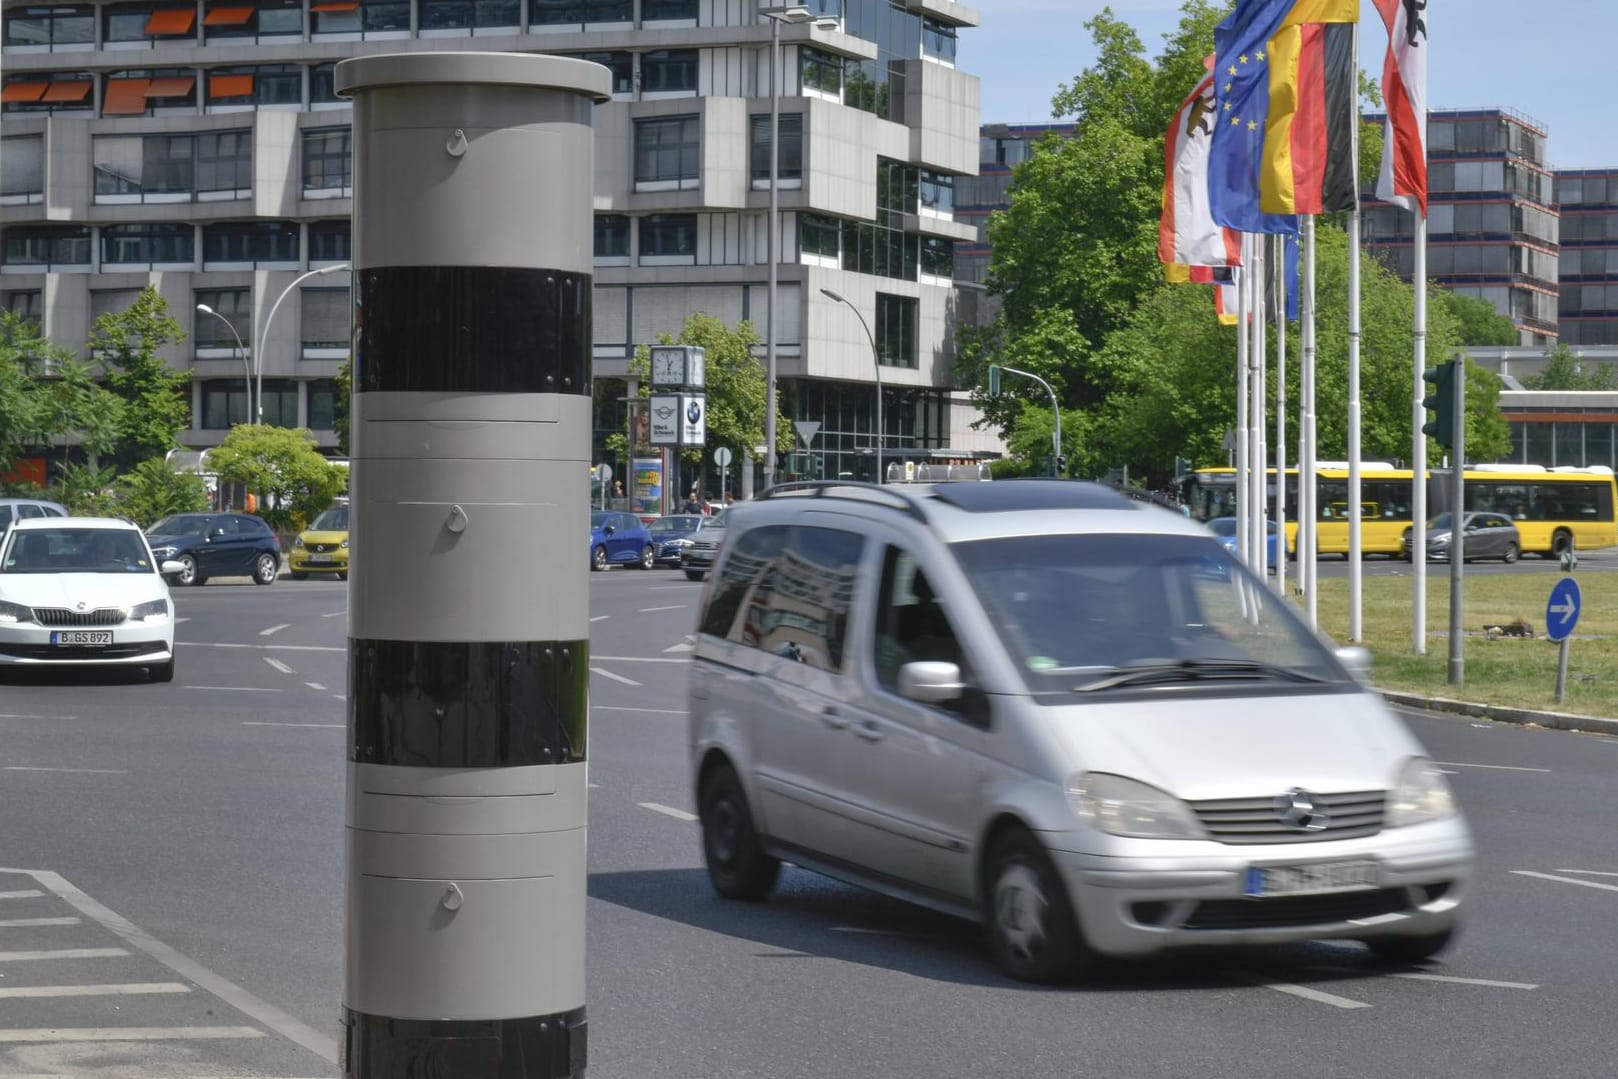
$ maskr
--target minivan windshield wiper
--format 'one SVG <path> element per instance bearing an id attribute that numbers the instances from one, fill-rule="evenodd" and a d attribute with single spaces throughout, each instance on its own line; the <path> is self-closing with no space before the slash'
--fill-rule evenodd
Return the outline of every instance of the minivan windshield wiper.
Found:
<path id="1" fill-rule="evenodd" d="M 1098 678 L 1074 687 L 1076 692 L 1089 692 L 1127 686 L 1191 680 L 1272 678 L 1303 683 L 1326 683 L 1329 679 L 1300 669 L 1246 660 L 1187 659 L 1183 660 L 1151 659 L 1126 664 Z"/>

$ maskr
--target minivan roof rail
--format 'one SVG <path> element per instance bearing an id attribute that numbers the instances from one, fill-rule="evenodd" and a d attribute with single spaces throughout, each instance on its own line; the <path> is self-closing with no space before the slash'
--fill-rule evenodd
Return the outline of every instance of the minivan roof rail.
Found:
<path id="1" fill-rule="evenodd" d="M 924 523 L 928 520 L 917 496 L 890 487 L 862 481 L 840 480 L 807 480 L 778 484 L 767 489 L 757 496 L 761 499 L 791 496 L 796 497 L 841 498 L 867 502 L 882 502 Z"/>

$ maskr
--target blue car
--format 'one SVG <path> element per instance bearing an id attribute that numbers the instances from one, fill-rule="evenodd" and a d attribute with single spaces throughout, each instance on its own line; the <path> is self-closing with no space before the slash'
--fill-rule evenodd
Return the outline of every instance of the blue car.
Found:
<path id="1" fill-rule="evenodd" d="M 1237 552 L 1237 517 L 1221 517 L 1209 520 L 1206 525 L 1233 557 Z M 1271 518 L 1267 523 L 1268 528 L 1266 564 L 1272 571 L 1276 564 L 1277 540 L 1276 522 Z"/>
<path id="2" fill-rule="evenodd" d="M 622 512 L 598 512 L 591 513 L 590 563 L 592 570 L 602 570 L 613 564 L 634 565 L 650 571 L 654 564 L 654 547 L 652 537 L 643 523 L 633 514 Z"/>
<path id="3" fill-rule="evenodd" d="M 690 545 L 692 536 L 714 518 L 699 514 L 673 514 L 660 517 L 650 523 L 648 527 L 654 546 L 654 560 L 657 565 L 679 567 L 683 550 Z"/>

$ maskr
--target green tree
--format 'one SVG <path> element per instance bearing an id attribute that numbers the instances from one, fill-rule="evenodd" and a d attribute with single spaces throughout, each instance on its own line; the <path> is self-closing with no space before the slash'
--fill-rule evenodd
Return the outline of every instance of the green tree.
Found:
<path id="1" fill-rule="evenodd" d="M 1610 390 L 1618 389 L 1618 368 L 1611 364 L 1582 362 L 1566 344 L 1560 343 L 1547 352 L 1547 365 L 1539 374 L 1522 378 L 1522 384 L 1526 389 L 1555 391 Z"/>
<path id="2" fill-rule="evenodd" d="M 125 311 L 100 315 L 92 330 L 89 346 L 105 370 L 107 387 L 124 402 L 114 459 L 124 469 L 150 457 L 161 457 L 178 444 L 178 433 L 190 427 L 190 409 L 187 388 L 191 374 L 170 368 L 158 353 L 165 345 L 183 340 L 185 334 L 179 323 L 168 314 L 166 303 L 154 288 L 147 287 Z"/>
<path id="3" fill-rule="evenodd" d="M 87 464 L 68 464 L 58 468 L 58 482 L 50 488 L 50 496 L 64 506 L 75 516 L 116 516 L 120 510 L 115 469 Z"/>
<path id="4" fill-rule="evenodd" d="M 40 400 L 37 395 L 38 377 L 49 359 L 61 359 L 61 350 L 39 336 L 37 323 L 9 310 L 0 311 L 0 472 L 4 472 L 6 464 L 29 448 L 43 444 L 49 437 L 48 424 L 40 416 Z"/>
<path id="5" fill-rule="evenodd" d="M 259 513 L 277 532 L 293 532 L 303 527 L 308 519 L 327 508 L 348 483 L 347 470 L 326 460 L 316 449 L 316 440 L 309 430 L 239 423 L 210 454 L 208 462 L 222 483 L 240 483 L 259 498 Z"/>
<path id="6" fill-rule="evenodd" d="M 1519 334 L 1510 319 L 1499 313 L 1492 303 L 1479 297 L 1465 295 L 1444 289 L 1436 294 L 1436 298 L 1445 308 L 1449 317 L 1455 322 L 1458 339 L 1463 346 L 1503 347 L 1516 346 L 1519 342 Z"/>
<path id="7" fill-rule="evenodd" d="M 353 368 L 352 353 L 341 362 L 337 376 L 338 394 L 333 424 L 338 442 L 337 448 L 340 455 L 346 457 L 350 455 L 350 418 L 352 401 Z"/>
<path id="8" fill-rule="evenodd" d="M 102 456 L 113 453 L 118 447 L 124 422 L 125 402 L 94 379 L 89 368 L 64 354 L 53 363 L 51 380 L 36 383 L 34 393 L 37 403 L 35 414 L 42 442 L 54 436 L 64 436 L 82 449 L 92 467 L 98 465 Z M 63 444 L 63 464 L 69 460 L 70 446 Z"/>
<path id="9" fill-rule="evenodd" d="M 162 458 L 152 458 L 138 464 L 133 470 L 117 479 L 122 495 L 122 514 L 144 528 L 169 514 L 204 511 L 209 507 L 209 496 L 205 482 L 199 475 L 175 472 Z"/>

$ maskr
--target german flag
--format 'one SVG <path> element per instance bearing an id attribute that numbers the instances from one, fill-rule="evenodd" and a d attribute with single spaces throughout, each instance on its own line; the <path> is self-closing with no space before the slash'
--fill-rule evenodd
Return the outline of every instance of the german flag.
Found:
<path id="1" fill-rule="evenodd" d="M 1263 212 L 1278 214 L 1317 214 L 1358 208 L 1355 153 L 1356 97 L 1356 26 L 1359 10 L 1358 0 L 1301 0 L 1270 41 L 1269 108 L 1260 172 L 1260 204 Z"/>

